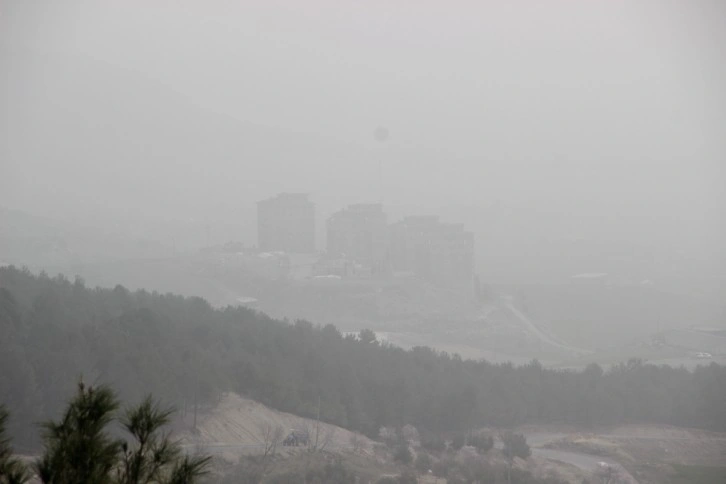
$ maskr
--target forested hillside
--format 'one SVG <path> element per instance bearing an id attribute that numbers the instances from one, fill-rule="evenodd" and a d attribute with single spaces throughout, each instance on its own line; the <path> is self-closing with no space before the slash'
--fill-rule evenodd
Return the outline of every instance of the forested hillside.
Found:
<path id="1" fill-rule="evenodd" d="M 210 405 L 225 391 L 235 391 L 279 409 L 305 416 L 314 416 L 320 396 L 323 420 L 374 435 L 382 425 L 412 424 L 432 432 L 488 425 L 502 427 L 525 423 L 611 424 L 629 422 L 654 422 L 726 430 L 726 368 L 714 364 L 691 371 L 655 366 L 633 360 L 605 371 L 593 364 L 581 372 L 547 370 L 536 362 L 519 367 L 472 361 L 420 347 L 408 351 L 378 343 L 370 332 L 363 332 L 360 338 L 345 337 L 333 326 L 317 327 L 303 320 L 290 324 L 244 308 L 214 309 L 202 299 L 127 290 L 119 285 L 113 289 L 88 288 L 84 283 L 8 267 L 0 268 L 0 400 L 11 411 L 10 429 L 18 445 L 27 448 L 37 445 L 28 429 L 39 421 L 58 416 L 79 380 L 111 384 L 125 401 L 139 401 L 147 392 L 180 408 L 196 399 Z"/>

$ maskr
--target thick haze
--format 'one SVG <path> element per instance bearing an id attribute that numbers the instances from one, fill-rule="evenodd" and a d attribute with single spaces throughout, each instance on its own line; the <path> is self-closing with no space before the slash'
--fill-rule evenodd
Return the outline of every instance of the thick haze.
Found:
<path id="1" fill-rule="evenodd" d="M 109 227 L 169 243 L 179 222 L 209 225 L 213 243 L 236 239 L 252 245 L 255 239 L 255 201 L 282 191 L 310 192 L 318 206 L 319 224 L 342 204 L 382 199 L 392 220 L 407 213 L 435 213 L 451 221 L 465 222 L 476 234 L 478 269 L 483 280 L 523 282 L 581 272 L 618 272 L 637 279 L 669 280 L 669 284 L 724 283 L 726 236 L 726 6 L 721 2 L 416 2 L 30 1 L 10 0 L 0 6 L 0 206 L 66 220 Z M 372 133 L 380 125 L 390 130 L 390 140 L 377 143 Z"/>

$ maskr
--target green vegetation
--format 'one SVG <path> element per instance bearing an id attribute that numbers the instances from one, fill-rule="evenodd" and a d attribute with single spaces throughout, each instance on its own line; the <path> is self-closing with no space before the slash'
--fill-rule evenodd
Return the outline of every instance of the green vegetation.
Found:
<path id="1" fill-rule="evenodd" d="M 59 421 L 49 421 L 43 424 L 44 451 L 33 467 L 38 478 L 43 484 L 74 484 L 79 483 L 120 484 L 192 484 L 205 474 L 211 457 L 202 456 L 195 457 L 183 456 L 180 446 L 161 431 L 169 421 L 171 410 L 163 409 L 149 397 L 136 407 L 129 408 L 121 421 L 123 427 L 131 437 L 130 441 L 113 437 L 108 429 L 120 404 L 109 387 L 87 387 L 81 382 L 75 397 L 71 400 Z M 0 484 L 19 484 L 27 481 L 30 475 L 29 471 L 23 463 L 13 458 L 8 439 L 3 436 L 0 440 Z M 8 414 L 3 409 L 0 413 L 0 437 L 4 432 L 4 424 Z"/>
<path id="2" fill-rule="evenodd" d="M 418 472 L 424 473 L 428 472 L 431 468 L 433 462 L 430 456 L 424 452 L 420 452 L 416 457 L 415 462 L 415 467 Z"/>
<path id="3" fill-rule="evenodd" d="M 446 479 L 447 484 L 566 484 L 563 480 L 556 477 L 536 477 L 528 471 L 490 462 L 486 459 L 470 457 L 456 460 L 452 455 L 439 460 L 434 464 L 433 475 L 439 478 Z"/>
<path id="4" fill-rule="evenodd" d="M 509 432 L 505 432 L 500 437 L 504 445 L 503 450 L 504 455 L 509 459 L 516 457 L 523 459 L 527 459 L 531 454 L 531 450 L 524 435 Z"/>
<path id="5" fill-rule="evenodd" d="M 18 458 L 14 457 L 14 453 L 10 443 L 10 439 L 6 434 L 6 425 L 9 415 L 4 406 L 0 405 L 0 484 L 21 484 L 27 481 L 30 476 L 26 467 Z"/>
<path id="6" fill-rule="evenodd" d="M 650 422 L 726 430 L 726 368 L 713 364 L 693 370 L 654 366 L 635 359 L 606 371 L 594 364 L 581 371 L 546 370 L 536 361 L 524 366 L 473 361 L 420 346 L 408 351 L 378 342 L 370 332 L 364 331 L 361 338 L 345 337 L 333 326 L 317 327 L 303 320 L 290 324 L 244 308 L 214 309 L 202 299 L 127 290 L 119 285 L 113 289 L 87 288 L 81 280 L 72 281 L 8 267 L 0 269 L 0 367 L 4 372 L 0 381 L 0 394 L 14 417 L 7 431 L 23 449 L 36 449 L 40 442 L 29 437 L 34 423 L 62 413 L 62 402 L 69 400 L 68 383 L 83 375 L 87 381 L 109 382 L 126 401 L 141 401 L 148 392 L 184 410 L 196 402 L 213 405 L 224 391 L 235 391 L 280 410 L 315 418 L 320 397 L 320 419 L 376 437 L 381 426 L 399 427 L 410 423 L 420 430 L 424 447 L 440 447 L 439 434 L 487 426 L 506 428 L 525 423 L 614 424 L 629 422 Z"/>
<path id="7" fill-rule="evenodd" d="M 118 484 L 154 483 L 182 484 L 194 482 L 199 476 L 204 475 L 211 458 L 203 456 L 182 456 L 178 444 L 170 440 L 169 434 L 161 434 L 161 429 L 170 422 L 171 409 L 163 409 L 148 396 L 140 405 L 128 409 L 120 421 L 123 427 L 132 438 L 132 443 L 122 442 L 121 464 L 117 471 Z"/>
<path id="8" fill-rule="evenodd" d="M 395 461 L 405 465 L 409 465 L 413 460 L 413 455 L 410 450 L 407 443 L 401 443 L 396 446 L 393 456 Z"/>
<path id="9" fill-rule="evenodd" d="M 296 484 L 302 482 L 308 483 L 327 484 L 337 484 L 342 483 L 355 482 L 355 475 L 344 465 L 340 459 L 336 459 L 331 463 L 316 467 L 311 467 L 302 475 L 298 472 L 291 471 L 283 474 L 278 474 L 265 479 L 265 484 Z"/>
<path id="10" fill-rule="evenodd" d="M 36 464 L 36 472 L 42 482 L 53 483 L 96 482 L 100 483 L 111 482 L 111 477 L 118 460 L 121 442 L 111 437 L 106 430 L 113 419 L 113 415 L 118 407 L 118 403 L 110 389 L 105 387 L 95 388 L 86 388 L 80 383 L 76 397 L 71 402 L 59 422 L 49 421 L 43 425 L 45 430 L 43 438 L 45 449 L 43 454 Z"/>
<path id="11" fill-rule="evenodd" d="M 372 463 L 364 457 L 349 454 L 344 457 L 324 452 L 298 452 L 284 457 L 280 456 L 276 457 L 273 465 L 263 473 L 259 473 L 259 456 L 247 456 L 241 457 L 237 465 L 226 471 L 224 476 L 217 482 L 224 484 L 297 484 L 304 482 L 320 484 L 336 484 L 360 482 L 375 482 L 382 472 L 381 466 Z"/>
<path id="12" fill-rule="evenodd" d="M 479 453 L 484 454 L 486 453 L 494 447 L 494 441 L 493 436 L 482 433 L 478 433 L 470 436 L 469 441 L 469 445 L 475 447 Z"/>

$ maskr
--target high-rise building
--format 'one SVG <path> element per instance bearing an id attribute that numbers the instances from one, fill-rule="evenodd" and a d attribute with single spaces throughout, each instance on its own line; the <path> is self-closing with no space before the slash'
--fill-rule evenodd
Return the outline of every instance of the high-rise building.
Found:
<path id="1" fill-rule="evenodd" d="M 436 216 L 410 216 L 390 226 L 390 263 L 394 271 L 410 272 L 420 277 L 431 280 L 452 282 L 456 281 L 465 282 L 471 281 L 474 273 L 474 235 L 464 230 L 463 224 L 450 224 L 440 222 Z"/>
<path id="2" fill-rule="evenodd" d="M 292 253 L 310 253 L 315 251 L 315 207 L 306 194 L 294 193 L 282 193 L 277 196 L 257 203 L 258 233 L 258 246 L 260 250 L 269 251 L 282 251 Z"/>
<path id="3" fill-rule="evenodd" d="M 387 219 L 386 215 L 381 204 L 354 204 L 343 210 L 337 212 L 327 219 L 327 252 L 329 256 L 346 258 L 369 267 L 375 273 L 385 271 L 386 265 L 388 248 Z"/>

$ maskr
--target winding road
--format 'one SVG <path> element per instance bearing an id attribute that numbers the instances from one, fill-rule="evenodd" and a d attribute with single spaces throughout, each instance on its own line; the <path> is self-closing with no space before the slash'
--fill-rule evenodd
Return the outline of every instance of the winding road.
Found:
<path id="1" fill-rule="evenodd" d="M 603 469 L 603 465 L 610 468 L 614 473 L 620 477 L 620 481 L 629 484 L 638 484 L 638 481 L 618 462 L 611 458 L 561 450 L 542 448 L 541 446 L 549 442 L 563 438 L 566 434 L 551 433 L 534 433 L 530 434 L 526 434 L 527 440 L 531 447 L 532 455 L 536 457 L 557 461 L 569 464 L 589 473 L 594 473 Z"/>
<path id="2" fill-rule="evenodd" d="M 548 334 L 544 332 L 521 311 L 513 305 L 511 296 L 502 295 L 500 297 L 507 309 L 524 324 L 525 328 L 544 342 L 550 345 L 578 355 L 590 354 L 593 351 L 572 346 L 557 340 Z"/>

